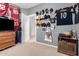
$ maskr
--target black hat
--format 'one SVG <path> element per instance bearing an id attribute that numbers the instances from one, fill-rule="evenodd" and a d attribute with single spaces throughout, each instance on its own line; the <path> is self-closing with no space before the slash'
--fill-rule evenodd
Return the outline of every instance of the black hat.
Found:
<path id="1" fill-rule="evenodd" d="M 44 14 L 44 12 L 46 11 L 42 10 L 42 14 Z"/>
<path id="2" fill-rule="evenodd" d="M 51 25 L 49 21 L 47 24 L 47 27 L 50 27 Z"/>
<path id="3" fill-rule="evenodd" d="M 47 9 L 44 10 L 46 11 L 44 12 L 49 13 L 49 10 Z"/>
<path id="4" fill-rule="evenodd" d="M 41 16 L 41 11 L 39 13 Z"/>
<path id="5" fill-rule="evenodd" d="M 47 18 L 50 18 L 50 15 L 47 15 Z"/>
<path id="6" fill-rule="evenodd" d="M 36 13 L 37 17 L 39 13 L 37 11 Z"/>
<path id="7" fill-rule="evenodd" d="M 50 13 L 54 12 L 53 11 L 53 8 L 50 8 Z"/>
<path id="8" fill-rule="evenodd" d="M 47 19 L 47 15 L 44 15 L 44 19 Z"/>

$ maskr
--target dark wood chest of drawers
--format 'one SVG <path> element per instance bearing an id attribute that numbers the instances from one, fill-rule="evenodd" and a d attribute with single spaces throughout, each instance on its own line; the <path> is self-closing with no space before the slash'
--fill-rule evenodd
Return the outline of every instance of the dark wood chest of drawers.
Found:
<path id="1" fill-rule="evenodd" d="M 73 56 L 78 54 L 78 43 L 76 42 L 78 42 L 76 38 L 63 37 L 59 37 L 58 40 L 58 52 L 59 52 L 69 55 Z"/>

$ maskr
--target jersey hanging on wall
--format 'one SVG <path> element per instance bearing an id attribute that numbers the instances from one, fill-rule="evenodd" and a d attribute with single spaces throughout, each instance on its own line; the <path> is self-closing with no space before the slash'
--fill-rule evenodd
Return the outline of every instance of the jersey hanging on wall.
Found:
<path id="1" fill-rule="evenodd" d="M 8 12 L 9 4 L 7 3 L 0 3 L 0 16 L 8 16 Z"/>
<path id="2" fill-rule="evenodd" d="M 19 31 L 20 29 L 20 9 L 18 7 L 10 5 L 11 17 L 14 21 L 14 26 L 16 29 L 16 26 Z"/>
<path id="3" fill-rule="evenodd" d="M 79 3 L 74 5 L 75 13 L 75 24 L 79 23 Z"/>
<path id="4" fill-rule="evenodd" d="M 72 13 L 70 9 L 68 8 L 66 9 L 58 10 L 56 14 L 57 20 L 57 25 L 68 25 L 73 24 L 72 15 Z"/>
<path id="5" fill-rule="evenodd" d="M 76 15 L 75 13 L 75 24 L 79 23 L 79 11 Z"/>

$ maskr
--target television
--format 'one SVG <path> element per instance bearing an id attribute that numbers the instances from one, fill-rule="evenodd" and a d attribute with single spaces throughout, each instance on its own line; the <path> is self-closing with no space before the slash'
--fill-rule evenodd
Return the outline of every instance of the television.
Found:
<path id="1" fill-rule="evenodd" d="M 13 31 L 14 29 L 14 20 L 10 20 L 7 18 L 0 18 L 0 31 Z"/>

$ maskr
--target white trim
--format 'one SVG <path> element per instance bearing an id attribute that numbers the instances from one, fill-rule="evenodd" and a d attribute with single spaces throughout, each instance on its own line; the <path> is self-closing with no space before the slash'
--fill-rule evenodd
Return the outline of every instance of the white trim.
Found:
<path id="1" fill-rule="evenodd" d="M 59 48 L 57 46 L 51 45 L 44 43 L 38 42 L 34 42 L 36 43 L 48 46 L 56 48 Z"/>
<path id="2" fill-rule="evenodd" d="M 28 43 L 29 41 L 33 42 L 31 41 L 36 42 L 36 25 L 35 27 L 35 38 L 32 39 L 34 40 L 29 40 L 31 39 L 30 36 L 31 31 L 30 33 L 29 31 L 29 38 Z M 35 16 L 36 18 L 36 14 L 30 14 L 32 15 L 28 15 L 29 22 L 29 26 L 30 26 L 30 21 L 29 17 Z M 35 21 L 35 26 L 36 24 L 36 19 Z M 29 30 L 31 30 L 30 27 L 29 28 Z"/>
<path id="3" fill-rule="evenodd" d="M 26 26 L 25 25 L 27 17 L 28 16 L 23 13 L 21 13 L 21 20 L 22 24 L 21 22 L 22 31 L 22 35 L 21 40 L 22 38 L 22 43 L 26 41 L 26 33 L 25 28 Z"/>

